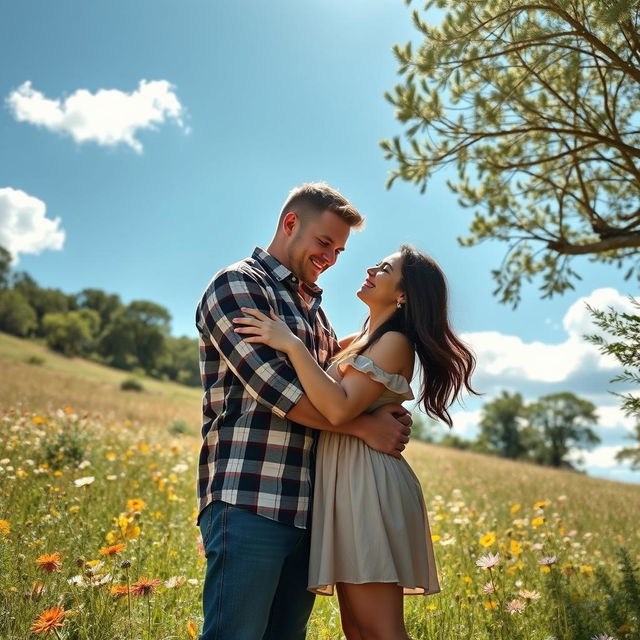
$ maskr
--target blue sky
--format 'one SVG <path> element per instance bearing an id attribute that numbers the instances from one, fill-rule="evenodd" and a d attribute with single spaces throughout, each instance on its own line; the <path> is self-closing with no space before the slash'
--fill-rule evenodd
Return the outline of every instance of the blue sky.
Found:
<path id="1" fill-rule="evenodd" d="M 193 311 L 198 297 L 215 271 L 269 243 L 280 206 L 291 188 L 306 180 L 325 180 L 342 191 L 368 217 L 367 229 L 353 236 L 338 264 L 322 278 L 326 309 L 339 334 L 357 329 L 365 313 L 355 295 L 367 267 L 408 240 L 432 255 L 441 263 L 450 283 L 453 321 L 481 356 L 478 379 L 489 397 L 500 388 L 520 389 L 529 397 L 568 388 L 594 401 L 608 418 L 605 446 L 619 446 L 631 425 L 615 413 L 607 382 L 615 372 L 578 344 L 580 331 L 587 323 L 578 301 L 605 287 L 616 291 L 598 299 L 614 302 L 634 290 L 619 271 L 580 259 L 575 263 L 584 280 L 564 297 L 541 301 L 534 286 L 526 287 L 522 304 L 515 311 L 495 301 L 490 271 L 500 263 L 505 246 L 495 243 L 471 249 L 459 248 L 456 237 L 465 234 L 472 213 L 459 207 L 440 173 L 423 196 L 413 186 L 398 183 L 389 191 L 384 186 L 391 164 L 384 160 L 378 142 L 401 131 L 383 94 L 398 81 L 392 45 L 416 38 L 408 9 L 402 1 L 376 0 L 275 0 L 271 2 L 151 1 L 91 3 L 70 0 L 53 3 L 24 0 L 3 3 L 0 25 L 0 189 L 18 190 L 46 205 L 46 219 L 60 218 L 56 229 L 39 218 L 41 236 L 48 228 L 51 248 L 28 254 L 29 244 L 15 238 L 20 269 L 25 269 L 43 285 L 74 292 L 92 286 L 120 294 L 124 301 L 150 299 L 168 307 L 173 318 L 173 333 L 194 336 Z M 92 115 L 87 127 L 72 118 L 60 123 L 51 114 L 52 103 L 60 108 L 80 91 L 116 90 L 120 97 L 142 95 L 142 80 L 153 84 L 163 106 L 153 129 L 131 125 L 128 136 L 105 138 L 101 126 L 113 113 L 95 113 L 107 103 L 88 103 L 79 112 Z M 470 434 L 481 402 L 468 402 L 456 428 Z M 619 467 L 588 465 L 592 472 L 610 477 L 637 479 Z M 573 358 L 574 366 L 554 375 L 544 368 L 547 355 L 550 369 Z M 17 205 L 16 191 L 6 192 L 4 207 Z M 517 359 L 539 360 L 538 366 L 527 369 Z M 145 122 L 144 105 L 137 104 L 140 122 Z M 603 455 L 592 463 L 612 462 Z"/>

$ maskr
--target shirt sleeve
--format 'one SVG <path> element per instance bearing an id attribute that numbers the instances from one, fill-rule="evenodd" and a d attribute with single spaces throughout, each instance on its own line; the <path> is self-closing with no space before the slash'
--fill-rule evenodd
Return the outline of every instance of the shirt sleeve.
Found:
<path id="1" fill-rule="evenodd" d="M 244 316 L 241 306 L 257 309 L 268 315 L 271 307 L 265 288 L 255 277 L 245 271 L 236 269 L 219 273 L 208 288 L 198 306 L 196 316 L 196 324 L 203 340 L 212 343 L 251 396 L 282 419 L 295 406 L 304 393 L 295 371 L 284 354 L 266 345 L 245 342 L 242 335 L 234 332 L 233 318 Z"/>

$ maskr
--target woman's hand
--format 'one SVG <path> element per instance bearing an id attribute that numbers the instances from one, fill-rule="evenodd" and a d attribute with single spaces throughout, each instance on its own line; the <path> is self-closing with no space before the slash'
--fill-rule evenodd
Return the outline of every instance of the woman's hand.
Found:
<path id="1" fill-rule="evenodd" d="M 299 343 L 301 343 L 300 339 L 292 333 L 288 325 L 270 309 L 270 317 L 255 309 L 246 308 L 242 307 L 241 309 L 246 315 L 242 318 L 233 318 L 232 323 L 244 326 L 233 329 L 237 333 L 250 335 L 243 340 L 248 343 L 263 343 L 277 350 L 287 353 Z"/>

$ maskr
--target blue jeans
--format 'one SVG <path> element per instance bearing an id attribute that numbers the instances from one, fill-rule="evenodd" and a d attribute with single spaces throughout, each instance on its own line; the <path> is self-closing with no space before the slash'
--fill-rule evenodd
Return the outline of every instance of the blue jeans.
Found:
<path id="1" fill-rule="evenodd" d="M 314 595 L 306 589 L 309 557 L 309 532 L 268 519 L 241 508 L 216 500 L 203 510 L 199 521 L 207 562 L 203 594 L 204 623 L 200 640 L 305 640 L 306 626 L 314 603 Z"/>

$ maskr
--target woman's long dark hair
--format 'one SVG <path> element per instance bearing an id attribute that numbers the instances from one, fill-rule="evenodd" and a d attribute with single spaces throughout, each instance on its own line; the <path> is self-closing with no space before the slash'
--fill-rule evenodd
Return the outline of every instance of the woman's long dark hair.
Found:
<path id="1" fill-rule="evenodd" d="M 418 401 L 430 417 L 444 421 L 451 428 L 452 421 L 447 409 L 459 395 L 464 388 L 472 394 L 479 395 L 471 386 L 470 379 L 475 366 L 475 357 L 468 347 L 457 337 L 450 326 L 448 316 L 448 294 L 445 276 L 434 260 L 409 245 L 402 245 L 400 251 L 403 259 L 401 268 L 402 278 L 401 286 L 405 295 L 405 302 L 394 314 L 372 333 L 363 345 L 362 340 L 370 323 L 368 318 L 362 330 L 349 347 L 336 356 L 338 361 L 350 353 L 361 354 L 379 340 L 383 334 L 389 331 L 402 332 L 411 342 L 420 361 L 421 374 Z"/>

